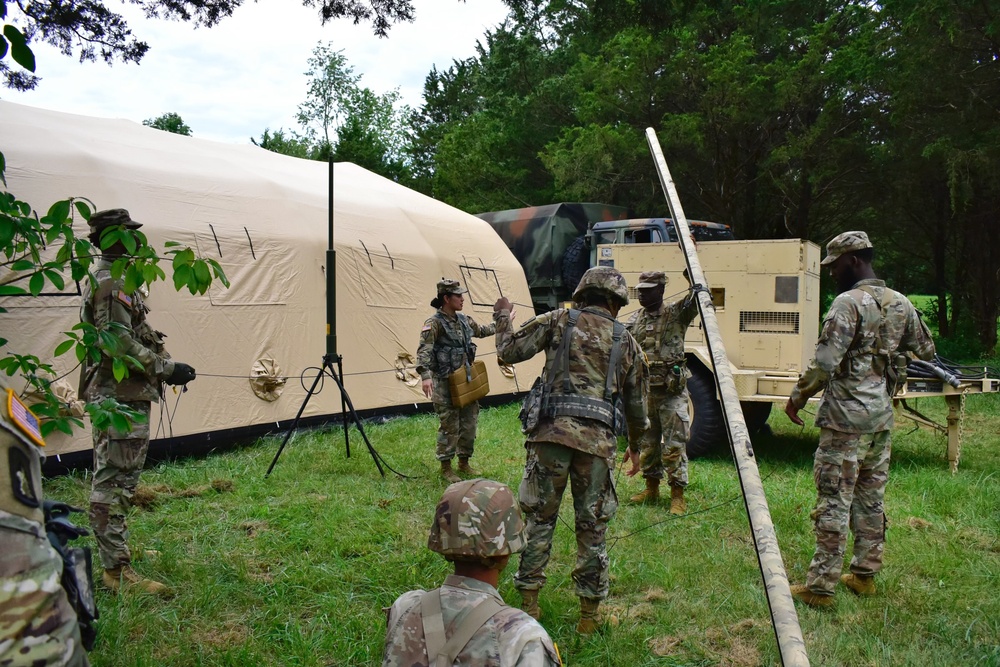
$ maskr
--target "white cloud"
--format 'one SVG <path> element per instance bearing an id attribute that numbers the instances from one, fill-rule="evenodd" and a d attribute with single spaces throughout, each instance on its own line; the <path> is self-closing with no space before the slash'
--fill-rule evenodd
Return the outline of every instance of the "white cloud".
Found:
<path id="1" fill-rule="evenodd" d="M 392 26 L 386 39 L 375 37 L 368 25 L 354 25 L 348 20 L 338 20 L 321 27 L 318 13 L 294 0 L 261 0 L 247 3 L 213 29 L 195 29 L 188 23 L 146 20 L 132 4 L 116 9 L 126 16 L 134 34 L 152 47 L 139 65 L 81 63 L 44 44 L 33 44 L 41 81 L 37 90 L 24 93 L 2 89 L 0 96 L 8 101 L 85 115 L 124 118 L 139 122 L 171 111 L 179 114 L 198 137 L 240 143 L 259 136 L 266 127 L 296 129 L 295 111 L 305 97 L 307 60 L 318 41 L 331 42 L 335 50 L 343 49 L 349 63 L 362 78 L 361 83 L 379 94 L 398 87 L 405 103 L 415 106 L 421 104 L 423 80 L 433 65 L 445 70 L 453 61 L 474 55 L 476 42 L 504 19 L 506 12 L 501 0 L 415 0 L 416 22 Z"/>

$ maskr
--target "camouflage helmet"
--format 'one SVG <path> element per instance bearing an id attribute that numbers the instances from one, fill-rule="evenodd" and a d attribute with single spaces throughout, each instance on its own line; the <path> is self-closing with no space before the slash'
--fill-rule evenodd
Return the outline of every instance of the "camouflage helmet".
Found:
<path id="1" fill-rule="evenodd" d="M 122 225 L 129 229 L 139 229 L 142 225 L 131 218 L 129 212 L 125 209 L 118 208 L 116 209 L 109 209 L 96 212 L 89 218 L 90 234 L 97 234 L 110 227 Z"/>
<path id="2" fill-rule="evenodd" d="M 838 235 L 831 240 L 827 245 L 827 256 L 821 261 L 821 265 L 828 266 L 834 262 L 843 255 L 873 247 L 867 234 L 863 231 L 849 231 Z"/>
<path id="3" fill-rule="evenodd" d="M 610 299 L 619 303 L 623 306 L 629 303 L 627 284 L 621 273 L 612 267 L 598 266 L 589 269 L 585 272 L 572 296 L 574 301 L 580 301 L 582 296 L 588 292 L 594 291 L 602 293 Z"/>
<path id="4" fill-rule="evenodd" d="M 447 557 L 491 558 L 518 553 L 526 546 L 525 527 L 519 507 L 510 488 L 500 482 L 479 478 L 454 483 L 447 488 L 437 506 L 428 541 L 428 548 Z"/>
<path id="5" fill-rule="evenodd" d="M 460 295 L 469 291 L 463 288 L 458 280 L 442 278 L 437 284 L 437 293 L 440 295 L 445 295 L 449 294 Z"/>

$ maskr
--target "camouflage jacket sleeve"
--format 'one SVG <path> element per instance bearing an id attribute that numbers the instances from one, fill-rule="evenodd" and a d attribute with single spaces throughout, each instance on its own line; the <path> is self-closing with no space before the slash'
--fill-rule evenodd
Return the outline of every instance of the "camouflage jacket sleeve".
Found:
<path id="1" fill-rule="evenodd" d="M 628 431 L 628 439 L 630 448 L 634 451 L 639 451 L 639 443 L 643 434 L 649 427 L 649 423 L 647 411 L 647 398 L 649 390 L 648 377 L 648 370 L 645 356 L 636 341 L 629 332 L 626 336 L 626 353 L 622 358 L 631 360 L 622 388 L 622 395 Z"/>
<path id="2" fill-rule="evenodd" d="M 420 341 L 417 352 L 417 371 L 420 375 L 422 380 L 427 380 L 432 378 L 432 373 L 434 354 L 434 346 L 438 333 L 439 324 L 436 317 L 431 317 L 426 320 L 422 328 L 420 336 Z"/>
<path id="3" fill-rule="evenodd" d="M 480 325 L 471 317 L 467 316 L 466 319 L 472 332 L 473 337 L 482 338 L 493 336 L 496 331 L 496 323 L 492 322 L 486 325 Z"/>
<path id="4" fill-rule="evenodd" d="M 921 360 L 931 360 L 937 352 L 930 331 L 921 318 L 919 312 L 911 305 L 907 313 L 907 320 L 903 336 L 900 341 L 897 352 L 911 352 Z"/>
<path id="5" fill-rule="evenodd" d="M 494 313 L 494 317 L 496 329 L 496 347 L 499 358 L 506 364 L 514 364 L 531 358 L 539 352 L 546 350 L 551 342 L 555 323 L 563 310 L 552 311 L 533 318 L 524 323 L 520 328 L 514 332 L 509 311 L 502 310 Z"/>
<path id="6" fill-rule="evenodd" d="M 802 375 L 793 389 L 790 397 L 794 405 L 799 408 L 803 407 L 810 398 L 824 388 L 835 371 L 842 363 L 856 335 L 859 318 L 856 302 L 845 293 L 838 296 L 831 306 L 823 323 L 817 344 L 814 360 Z"/>
<path id="7" fill-rule="evenodd" d="M 144 343 L 140 336 L 146 327 L 144 312 L 140 314 L 133 311 L 142 308 L 141 302 L 137 297 L 124 293 L 122 281 L 107 280 L 99 283 L 93 296 L 93 305 L 94 326 L 100 330 L 105 329 L 111 324 L 121 325 L 110 330 L 116 337 L 121 347 L 120 352 L 139 361 L 146 376 L 155 380 L 166 380 L 174 371 L 174 362 L 165 356 L 159 354 Z"/>
<path id="8" fill-rule="evenodd" d="M 699 313 L 699 307 L 698 303 L 697 292 L 690 289 L 686 296 L 682 299 L 671 305 L 678 308 L 678 318 L 684 328 L 687 328 Z"/>

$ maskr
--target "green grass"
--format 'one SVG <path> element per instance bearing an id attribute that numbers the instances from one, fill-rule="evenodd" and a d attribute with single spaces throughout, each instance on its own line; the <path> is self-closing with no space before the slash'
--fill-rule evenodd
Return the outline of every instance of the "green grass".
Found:
<path id="1" fill-rule="evenodd" d="M 143 484 L 160 489 L 159 504 L 131 512 L 130 525 L 136 550 L 155 549 L 160 554 L 137 562 L 139 571 L 171 584 L 177 595 L 166 602 L 131 593 L 116 598 L 99 590 L 100 634 L 92 662 L 102 666 L 380 665 L 387 607 L 405 590 L 438 586 L 450 568 L 442 558 L 426 549 L 427 528 L 445 483 L 437 476 L 433 452 L 436 417 L 424 415 L 366 427 L 373 445 L 393 467 L 417 478 L 380 477 L 358 434 L 352 433 L 352 457 L 346 459 L 342 431 L 301 433 L 289 444 L 270 479 L 262 479 L 278 443 L 274 440 L 205 458 L 161 464 L 143 473 Z M 877 597 L 860 599 L 841 588 L 833 611 L 797 610 L 812 665 L 1000 665 L 1000 396 L 970 397 L 959 474 L 949 474 L 943 438 L 901 422 L 896 431 L 887 506 L 890 523 L 885 566 Z M 542 592 L 543 621 L 569 665 L 771 665 L 780 663 L 735 471 L 728 457 L 691 461 L 688 516 L 672 520 L 665 507 L 629 506 L 627 498 L 641 489 L 642 481 L 619 475 L 620 511 L 609 529 L 612 584 L 607 606 L 618 615 L 621 624 L 589 639 L 576 636 L 577 604 L 570 575 L 575 554 L 570 497 L 565 497 L 546 588 Z M 802 582 L 814 545 L 808 514 L 815 500 L 811 462 L 818 431 L 794 427 L 776 408 L 770 421 L 775 434 L 755 442 L 756 454 L 787 571 L 792 582 Z M 475 463 L 485 475 L 517 487 L 524 462 L 516 405 L 482 411 Z M 47 494 L 79 505 L 87 502 L 89 478 L 81 474 L 48 481 Z M 945 402 L 932 398 L 919 408 L 943 421 Z M 519 601 L 508 571 L 499 587 L 507 602 Z"/>

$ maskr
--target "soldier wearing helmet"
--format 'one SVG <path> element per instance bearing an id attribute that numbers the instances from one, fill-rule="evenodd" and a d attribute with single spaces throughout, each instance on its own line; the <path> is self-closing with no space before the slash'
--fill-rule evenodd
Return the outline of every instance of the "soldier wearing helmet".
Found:
<path id="1" fill-rule="evenodd" d="M 641 469 L 646 489 L 630 498 L 633 503 L 652 503 L 658 501 L 660 481 L 666 476 L 671 489 L 670 514 L 681 515 L 687 510 L 683 494 L 688 482 L 688 461 L 686 450 L 689 430 L 687 378 L 692 376 L 686 365 L 684 346 L 685 331 L 699 312 L 695 291 L 688 291 L 684 298 L 665 304 L 663 299 L 667 278 L 661 270 L 641 273 L 636 289 L 642 308 L 634 313 L 626 325 L 641 347 L 649 364 L 649 391 L 647 408 L 651 425 L 642 438 L 641 451 L 628 450 L 633 465 L 627 474 L 632 477 Z"/>
<path id="2" fill-rule="evenodd" d="M 387 612 L 387 628 L 383 667 L 439 667 L 457 664 L 490 667 L 555 667 L 561 665 L 556 648 L 542 626 L 525 612 L 505 605 L 497 590 L 499 576 L 512 555 L 525 547 L 524 524 L 512 492 L 506 485 L 486 479 L 474 479 L 450 484 L 437 506 L 428 541 L 428 548 L 442 555 L 454 565 L 454 571 L 439 589 L 410 591 L 399 597 Z"/>
<path id="3" fill-rule="evenodd" d="M 511 302 L 503 297 L 494 305 L 497 353 L 506 364 L 527 360 L 543 350 L 547 358 L 542 376 L 536 381 L 522 411 L 522 427 L 527 436 L 527 462 L 518 495 L 527 517 L 527 543 L 514 581 L 523 598 L 522 608 L 534 617 L 539 618 L 538 595 L 546 580 L 545 571 L 562 496 L 568 482 L 573 488 L 578 556 L 572 575 L 582 611 L 577 632 L 592 634 L 601 624 L 599 604 L 608 595 L 609 575 L 605 539 L 607 525 L 619 506 L 613 479 L 618 437 L 627 429 L 631 449 L 635 450 L 648 423 L 646 409 L 647 371 L 639 345 L 615 316 L 628 301 L 627 285 L 621 273 L 610 267 L 594 267 L 584 274 L 573 296 L 578 308 L 560 309 L 539 315 L 514 332 L 510 318 Z"/>
<path id="4" fill-rule="evenodd" d="M 426 397 L 431 399 L 440 422 L 437 438 L 436 457 L 440 462 L 442 476 L 451 483 L 462 480 L 452 468 L 452 459 L 458 455 L 458 471 L 472 477 L 478 476 L 478 472 L 471 468 L 469 461 L 473 454 L 480 406 L 475 401 L 460 408 L 453 405 L 448 379 L 450 374 L 474 361 L 476 345 L 470 339 L 487 337 L 494 334 L 494 324 L 482 325 L 460 312 L 464 306 L 464 296 L 468 291 L 456 280 L 442 278 L 437 284 L 437 295 L 430 305 L 438 310 L 426 320 L 422 329 L 417 354 L 417 369 L 422 379 L 422 389 Z"/>

